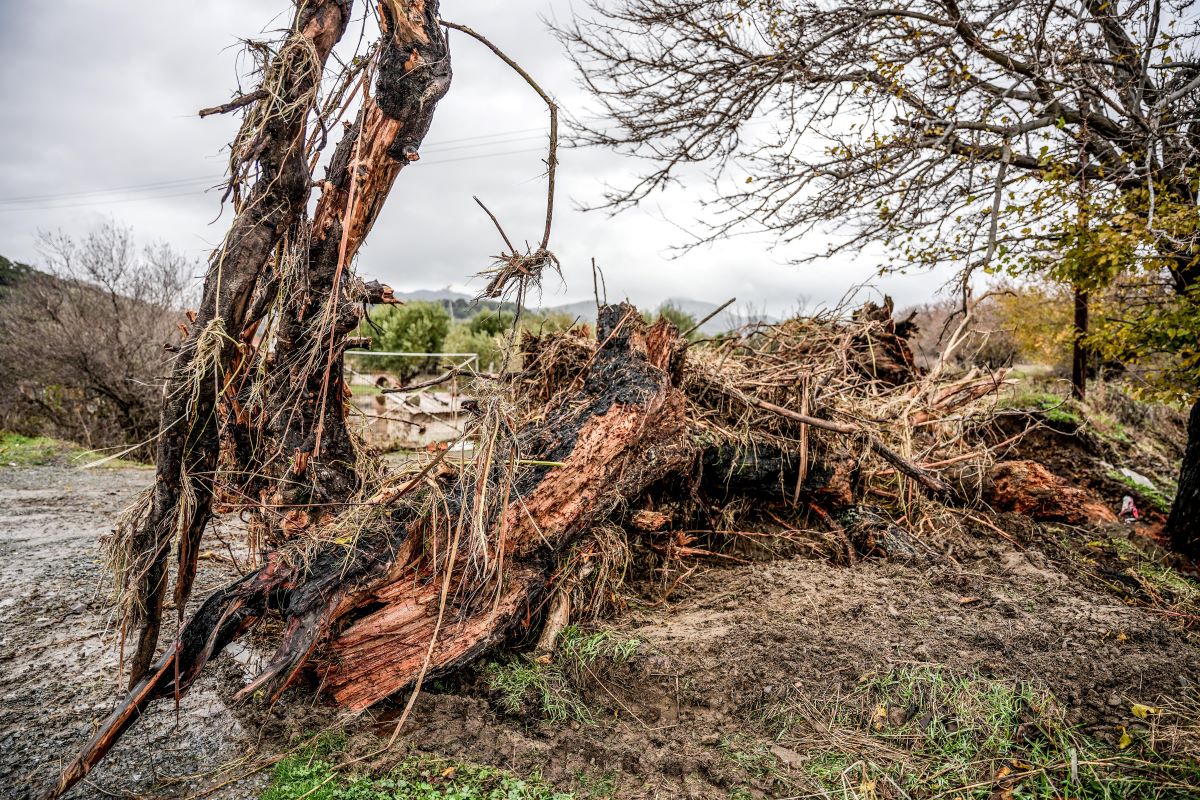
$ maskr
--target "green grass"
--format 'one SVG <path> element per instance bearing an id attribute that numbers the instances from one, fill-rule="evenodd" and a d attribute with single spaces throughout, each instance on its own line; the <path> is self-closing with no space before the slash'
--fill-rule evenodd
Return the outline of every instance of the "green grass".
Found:
<path id="1" fill-rule="evenodd" d="M 343 736 L 320 737 L 316 743 L 280 761 L 274 769 L 269 786 L 261 796 L 261 800 L 420 800 L 574 800 L 575 795 L 556 791 L 537 776 L 522 777 L 501 769 L 427 756 L 410 756 L 384 774 L 376 775 L 345 773 L 337 767 L 346 742 Z"/>
<path id="2" fill-rule="evenodd" d="M 1173 501 L 1155 487 L 1148 487 L 1139 483 L 1117 470 L 1111 470 L 1106 473 L 1108 477 L 1123 483 L 1133 494 L 1145 500 L 1161 513 L 1169 513 Z"/>
<path id="3" fill-rule="evenodd" d="M 1063 535 L 1055 541 L 1061 555 L 1074 568 L 1083 570 L 1093 579 L 1099 581 L 1124 602 L 1132 605 L 1145 606 L 1188 616 L 1200 616 L 1200 583 L 1184 575 L 1163 561 L 1161 553 L 1140 537 L 1108 536 L 1081 543 L 1076 535 Z"/>
<path id="4" fill-rule="evenodd" d="M 0 464 L 11 466 L 41 466 L 53 463 L 62 457 L 71 446 L 47 437 L 30 437 L 5 432 L 0 434 Z"/>
<path id="5" fill-rule="evenodd" d="M 780 796 L 794 795 L 796 787 L 790 780 L 785 766 L 776 755 L 772 753 L 768 744 L 745 733 L 735 733 L 718 739 L 719 752 L 745 775 L 748 780 L 742 785 L 735 786 L 730 793 L 731 800 L 746 800 L 754 796 L 748 784 L 753 783 L 761 790 L 763 786 L 768 786 Z"/>
<path id="6" fill-rule="evenodd" d="M 610 771 L 599 775 L 593 775 L 583 771 L 578 771 L 575 776 L 577 787 L 575 795 L 579 800 L 614 800 L 617 796 L 617 787 L 614 776 Z"/>
<path id="7" fill-rule="evenodd" d="M 1200 584 L 1181 574 L 1172 567 L 1157 563 L 1143 562 L 1136 569 L 1138 575 L 1161 597 L 1171 603 L 1172 607 L 1186 613 L 1200 613 Z"/>
<path id="8" fill-rule="evenodd" d="M 67 442 L 47 437 L 31 437 L 0 430 L 0 466 L 29 467 L 57 464 L 66 464 L 82 466 L 105 457 L 105 453 L 88 450 Z M 106 467 L 135 467 L 144 465 L 124 459 L 114 459 L 102 465 Z"/>
<path id="9" fill-rule="evenodd" d="M 497 694 L 501 706 L 506 713 L 516 716 L 536 716 L 550 723 L 577 722 L 588 726 L 595 723 L 593 711 L 583 700 L 580 689 L 597 680 L 591 667 L 599 661 L 617 664 L 628 662 L 635 654 L 640 644 L 636 639 L 621 640 L 609 631 L 586 633 L 575 626 L 567 626 L 559 635 L 556 650 L 552 657 L 539 659 L 524 654 L 486 665 L 485 672 L 489 689 Z"/>
<path id="10" fill-rule="evenodd" d="M 1047 421 L 1064 425 L 1078 426 L 1083 424 L 1083 417 L 1072 401 L 1053 393 L 1033 390 L 1022 390 L 1001 396 L 998 404 L 1000 408 L 1030 411 L 1040 413 Z"/>
<path id="11" fill-rule="evenodd" d="M 1168 754 L 1155 751 L 1146 722 L 1129 713 L 1121 748 L 1109 746 L 1081 734 L 1066 723 L 1064 711 L 1050 692 L 1032 683 L 996 680 L 927 666 L 901 668 L 865 678 L 850 695 L 824 707 L 796 696 L 761 709 L 760 724 L 773 739 L 807 756 L 799 777 L 793 779 L 795 792 L 843 799 L 891 796 L 918 798 L 1062 798 L 1093 799 L 1189 797 L 1200 791 L 1200 752 Z"/>
<path id="12" fill-rule="evenodd" d="M 781 766 L 778 759 L 769 751 L 768 747 L 743 734 L 735 734 L 722 738 L 719 742 L 720 749 L 724 756 L 735 764 L 750 777 L 761 781 L 781 773 Z"/>
<path id="13" fill-rule="evenodd" d="M 349 384 L 350 389 L 353 396 L 372 396 L 381 394 L 381 388 L 377 386 L 368 384 Z"/>
<path id="14" fill-rule="evenodd" d="M 1100 411 L 1093 410 L 1087 415 L 1092 427 L 1100 437 L 1122 446 L 1128 446 L 1135 443 L 1126 427 L 1110 415 Z"/>

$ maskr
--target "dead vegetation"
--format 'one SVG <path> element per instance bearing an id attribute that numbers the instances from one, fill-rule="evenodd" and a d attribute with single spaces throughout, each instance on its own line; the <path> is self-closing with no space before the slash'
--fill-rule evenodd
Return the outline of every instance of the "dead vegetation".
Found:
<path id="1" fill-rule="evenodd" d="M 223 110 L 246 110 L 231 162 L 232 229 L 211 260 L 201 305 L 173 365 L 157 437 L 156 482 L 123 518 L 108 545 L 123 633 L 131 635 L 129 692 L 47 793 L 57 797 L 85 776 L 153 701 L 181 696 L 222 649 L 266 620 L 278 623 L 274 654 L 236 698 L 274 702 L 290 687 L 306 683 L 355 713 L 409 690 L 390 742 L 395 740 L 424 682 L 459 669 L 516 637 L 535 638 L 550 651 L 572 621 L 596 617 L 617 605 L 630 573 L 656 574 L 665 602 L 702 557 L 738 562 L 738 548 L 814 546 L 847 563 L 873 556 L 916 557 L 945 531 L 973 527 L 1007 537 L 984 504 L 1002 495 L 1015 511 L 1047 519 L 1051 499 L 1087 513 L 1088 494 L 1066 496 L 1051 477 L 1029 505 L 1000 457 L 1024 434 L 997 426 L 994 395 L 1005 385 L 1005 371 L 954 373 L 946 367 L 968 320 L 927 373 L 917 368 L 906 340 L 911 325 L 893 320 L 891 302 L 751 327 L 716 342 L 691 342 L 664 319 L 649 325 L 630 304 L 598 305 L 598 326 L 520 340 L 510 372 L 468 376 L 476 416 L 464 437 L 472 451 L 449 448 L 389 470 L 361 447 L 348 424 L 342 356 L 369 305 L 391 301 L 390 288 L 355 278 L 352 263 L 401 169 L 419 159 L 418 148 L 450 79 L 449 54 L 437 3 L 378 3 L 380 42 L 344 73 L 332 97 L 361 92 L 362 105 L 318 183 L 310 178 L 324 136 L 309 129 L 313 114 L 325 130 L 348 109 L 321 97 L 322 65 L 349 22 L 349 3 L 328 0 L 301 4 L 282 45 L 264 55 L 263 88 Z M 164 650 L 157 646 L 164 611 L 186 609 L 200 561 L 200 537 L 219 513 L 246 516 L 256 568 L 205 598 Z M 539 245 L 523 255 L 509 243 L 491 273 L 488 295 L 523 294 L 557 263 L 549 249 L 555 140 L 551 137 L 546 228 Z M 497 686 L 513 698 L 550 688 L 510 676 Z M 322 192 L 310 219 L 306 200 L 315 184 Z"/>
<path id="2" fill-rule="evenodd" d="M 163 242 L 141 247 L 130 230 L 108 221 L 81 237 L 45 232 L 37 240 L 41 258 L 36 268 L 0 263 L 0 382 L 7 388 L 0 396 L 0 429 L 30 436 L 49 436 L 75 441 L 91 449 L 109 449 L 145 459 L 152 449 L 146 444 L 156 434 L 163 372 L 172 348 L 178 344 L 194 264 Z"/>

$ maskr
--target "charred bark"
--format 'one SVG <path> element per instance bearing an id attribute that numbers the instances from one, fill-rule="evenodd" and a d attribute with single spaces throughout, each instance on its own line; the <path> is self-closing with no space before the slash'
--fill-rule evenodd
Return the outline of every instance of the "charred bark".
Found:
<path id="1" fill-rule="evenodd" d="M 382 33 L 376 87 L 332 157 L 312 224 L 303 218 L 311 183 L 305 152 L 305 123 L 326 56 L 345 28 L 350 2 L 304 3 L 280 57 L 305 59 L 313 49 L 318 63 L 276 64 L 270 72 L 281 76 L 281 93 L 257 101 L 275 104 L 256 119 L 267 119 L 255 142 L 260 177 L 209 268 L 204 301 L 166 392 L 157 464 L 158 472 L 151 509 L 132 538 L 130 551 L 142 560 L 135 595 L 141 631 L 131 666 L 131 685 L 144 675 L 155 653 L 166 585 L 166 558 L 172 539 L 179 540 L 179 571 L 174 604 L 182 609 L 190 593 L 200 538 L 210 518 L 220 443 L 218 403 L 224 401 L 227 439 L 238 476 L 228 488 L 236 495 L 257 500 L 268 541 L 278 542 L 298 534 L 330 512 L 337 513 L 359 488 L 354 447 L 344 421 L 342 358 L 346 336 L 356 327 L 370 291 L 349 273 L 349 266 L 378 215 L 399 171 L 414 160 L 452 75 L 446 40 L 438 21 L 438 2 L 408 3 L 391 0 L 379 6 Z M 275 349 L 266 358 L 265 386 L 252 387 L 244 372 L 254 353 L 251 345 L 257 323 L 273 305 L 278 308 Z M 274 253 L 274 275 L 264 275 L 264 266 Z M 219 342 L 215 359 L 207 352 Z"/>
<path id="2" fill-rule="evenodd" d="M 276 544 L 293 537 L 330 514 L 337 514 L 360 487 L 355 449 L 345 422 L 343 359 L 347 336 L 359 325 L 365 303 L 386 300 L 391 290 L 377 284 L 370 288 L 349 273 L 349 267 L 379 213 L 401 169 L 417 159 L 438 102 L 448 89 L 452 75 L 446 38 L 438 22 L 438 2 L 407 4 L 393 2 L 379 6 L 383 33 L 375 93 L 366 102 L 332 155 L 311 226 L 301 223 L 291 236 L 297 253 L 290 259 L 289 294 L 281 300 L 275 350 L 267 366 L 268 380 L 261 414 L 265 447 L 247 450 L 238 461 L 253 464 L 253 452 L 272 453 L 269 460 L 250 472 L 255 477 L 244 493 L 259 500 L 267 541 Z"/>
<path id="3" fill-rule="evenodd" d="M 299 5 L 291 31 L 268 73 L 280 77 L 276 93 L 257 100 L 262 124 L 252 153 L 259 175 L 220 248 L 212 256 L 197 317 L 179 353 L 166 386 L 156 449 L 156 476 L 150 508 L 131 535 L 131 551 L 139 561 L 131 573 L 132 623 L 140 628 L 131 664 L 130 685 L 137 684 L 150 666 L 158 641 L 167 577 L 167 558 L 173 539 L 178 538 L 179 573 L 176 585 L 176 604 L 181 607 L 187 599 L 195 573 L 199 539 L 210 518 L 219 442 L 216 410 L 221 384 L 229 378 L 240 354 L 237 339 L 246 325 L 250 302 L 264 267 L 282 236 L 302 214 L 311 188 L 304 150 L 305 124 L 326 59 L 348 25 L 351 0 L 317 0 Z"/>

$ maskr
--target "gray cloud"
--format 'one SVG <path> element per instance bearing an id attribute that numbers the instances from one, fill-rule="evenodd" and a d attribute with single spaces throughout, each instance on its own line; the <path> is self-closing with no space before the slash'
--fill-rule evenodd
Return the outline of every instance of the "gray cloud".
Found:
<path id="1" fill-rule="evenodd" d="M 0 254 L 35 262 L 34 240 L 38 228 L 80 232 L 109 216 L 135 227 L 141 237 L 164 239 L 201 258 L 221 239 L 230 213 L 217 220 L 219 193 L 204 190 L 221 180 L 225 147 L 238 124 L 232 117 L 197 118 L 196 109 L 228 100 L 238 80 L 237 40 L 286 23 L 288 5 L 280 0 L 212 0 L 201 5 L 132 0 L 118 4 L 81 0 L 61 0 L 52 4 L 0 3 L 0 43 L 7 56 L 0 86 L 0 172 Z M 492 225 L 470 198 L 479 194 L 516 239 L 536 239 L 541 233 L 546 109 L 519 79 L 474 41 L 452 32 L 455 84 L 439 108 L 420 161 L 404 171 L 360 258 L 359 273 L 383 279 L 400 289 L 480 286 L 470 279 L 501 246 Z M 603 267 L 611 298 L 627 296 L 645 305 L 673 295 L 718 301 L 731 297 L 777 313 L 798 303 L 836 302 L 852 284 L 871 280 L 883 254 L 877 251 L 818 265 L 790 266 L 789 257 L 825 247 L 818 238 L 774 251 L 768 238 L 747 236 L 678 254 L 670 248 L 683 242 L 698 213 L 699 185 L 672 191 L 650 205 L 614 217 L 577 210 L 575 201 L 595 200 L 605 184 L 622 184 L 634 174 L 638 164 L 606 151 L 567 150 L 561 153 L 559 204 L 552 247 L 563 261 L 565 288 L 552 278 L 546 284 L 545 301 L 550 304 L 591 296 L 591 258 Z M 442 4 L 445 16 L 481 30 L 524 65 L 569 110 L 585 114 L 587 106 L 558 44 L 538 17 L 570 18 L 570 0 L 521 0 L 503 3 Z M 924 300 L 941 280 L 920 274 L 875 280 L 902 304 Z"/>

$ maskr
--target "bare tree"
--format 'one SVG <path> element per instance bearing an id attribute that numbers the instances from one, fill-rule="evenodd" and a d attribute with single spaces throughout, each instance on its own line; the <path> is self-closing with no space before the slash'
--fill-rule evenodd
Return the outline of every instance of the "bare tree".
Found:
<path id="1" fill-rule="evenodd" d="M 1137 268 L 1193 303 L 1200 277 L 1197 171 L 1200 167 L 1200 35 L 1187 2 L 1085 0 L 1067 4 L 1035 0 L 904 0 L 889 6 L 855 0 L 831 4 L 809 0 L 621 0 L 592 3 L 593 13 L 560 32 L 585 82 L 608 114 L 605 122 L 582 130 L 581 141 L 616 148 L 649 161 L 642 178 L 607 195 L 609 207 L 627 207 L 680 179 L 689 164 L 713 169 L 706 240 L 752 226 L 774 232 L 784 241 L 797 240 L 830 224 L 842 234 L 824 256 L 882 241 L 893 247 L 897 266 L 955 264 L 965 294 L 970 274 L 979 268 L 1042 269 L 1067 239 L 1104 224 L 1134 239 Z M 1200 554 L 1200 442 L 1188 449 L 1169 529 L 1179 550 Z M 1083 274 L 1063 276 L 1085 289 L 1110 277 L 1112 264 L 1096 262 Z M 1193 431 L 1200 431 L 1200 407 L 1195 406 Z"/>
<path id="2" fill-rule="evenodd" d="M 41 271 L 31 270 L 15 283 L 0 302 L 0 375 L 9 389 L 0 400 L 5 427 L 58 436 L 99 448 L 147 444 L 157 429 L 162 380 L 170 353 L 165 348 L 178 341 L 187 287 L 195 265 L 165 242 L 139 247 L 131 230 L 109 221 L 79 239 L 60 232 L 40 234 Z"/>

